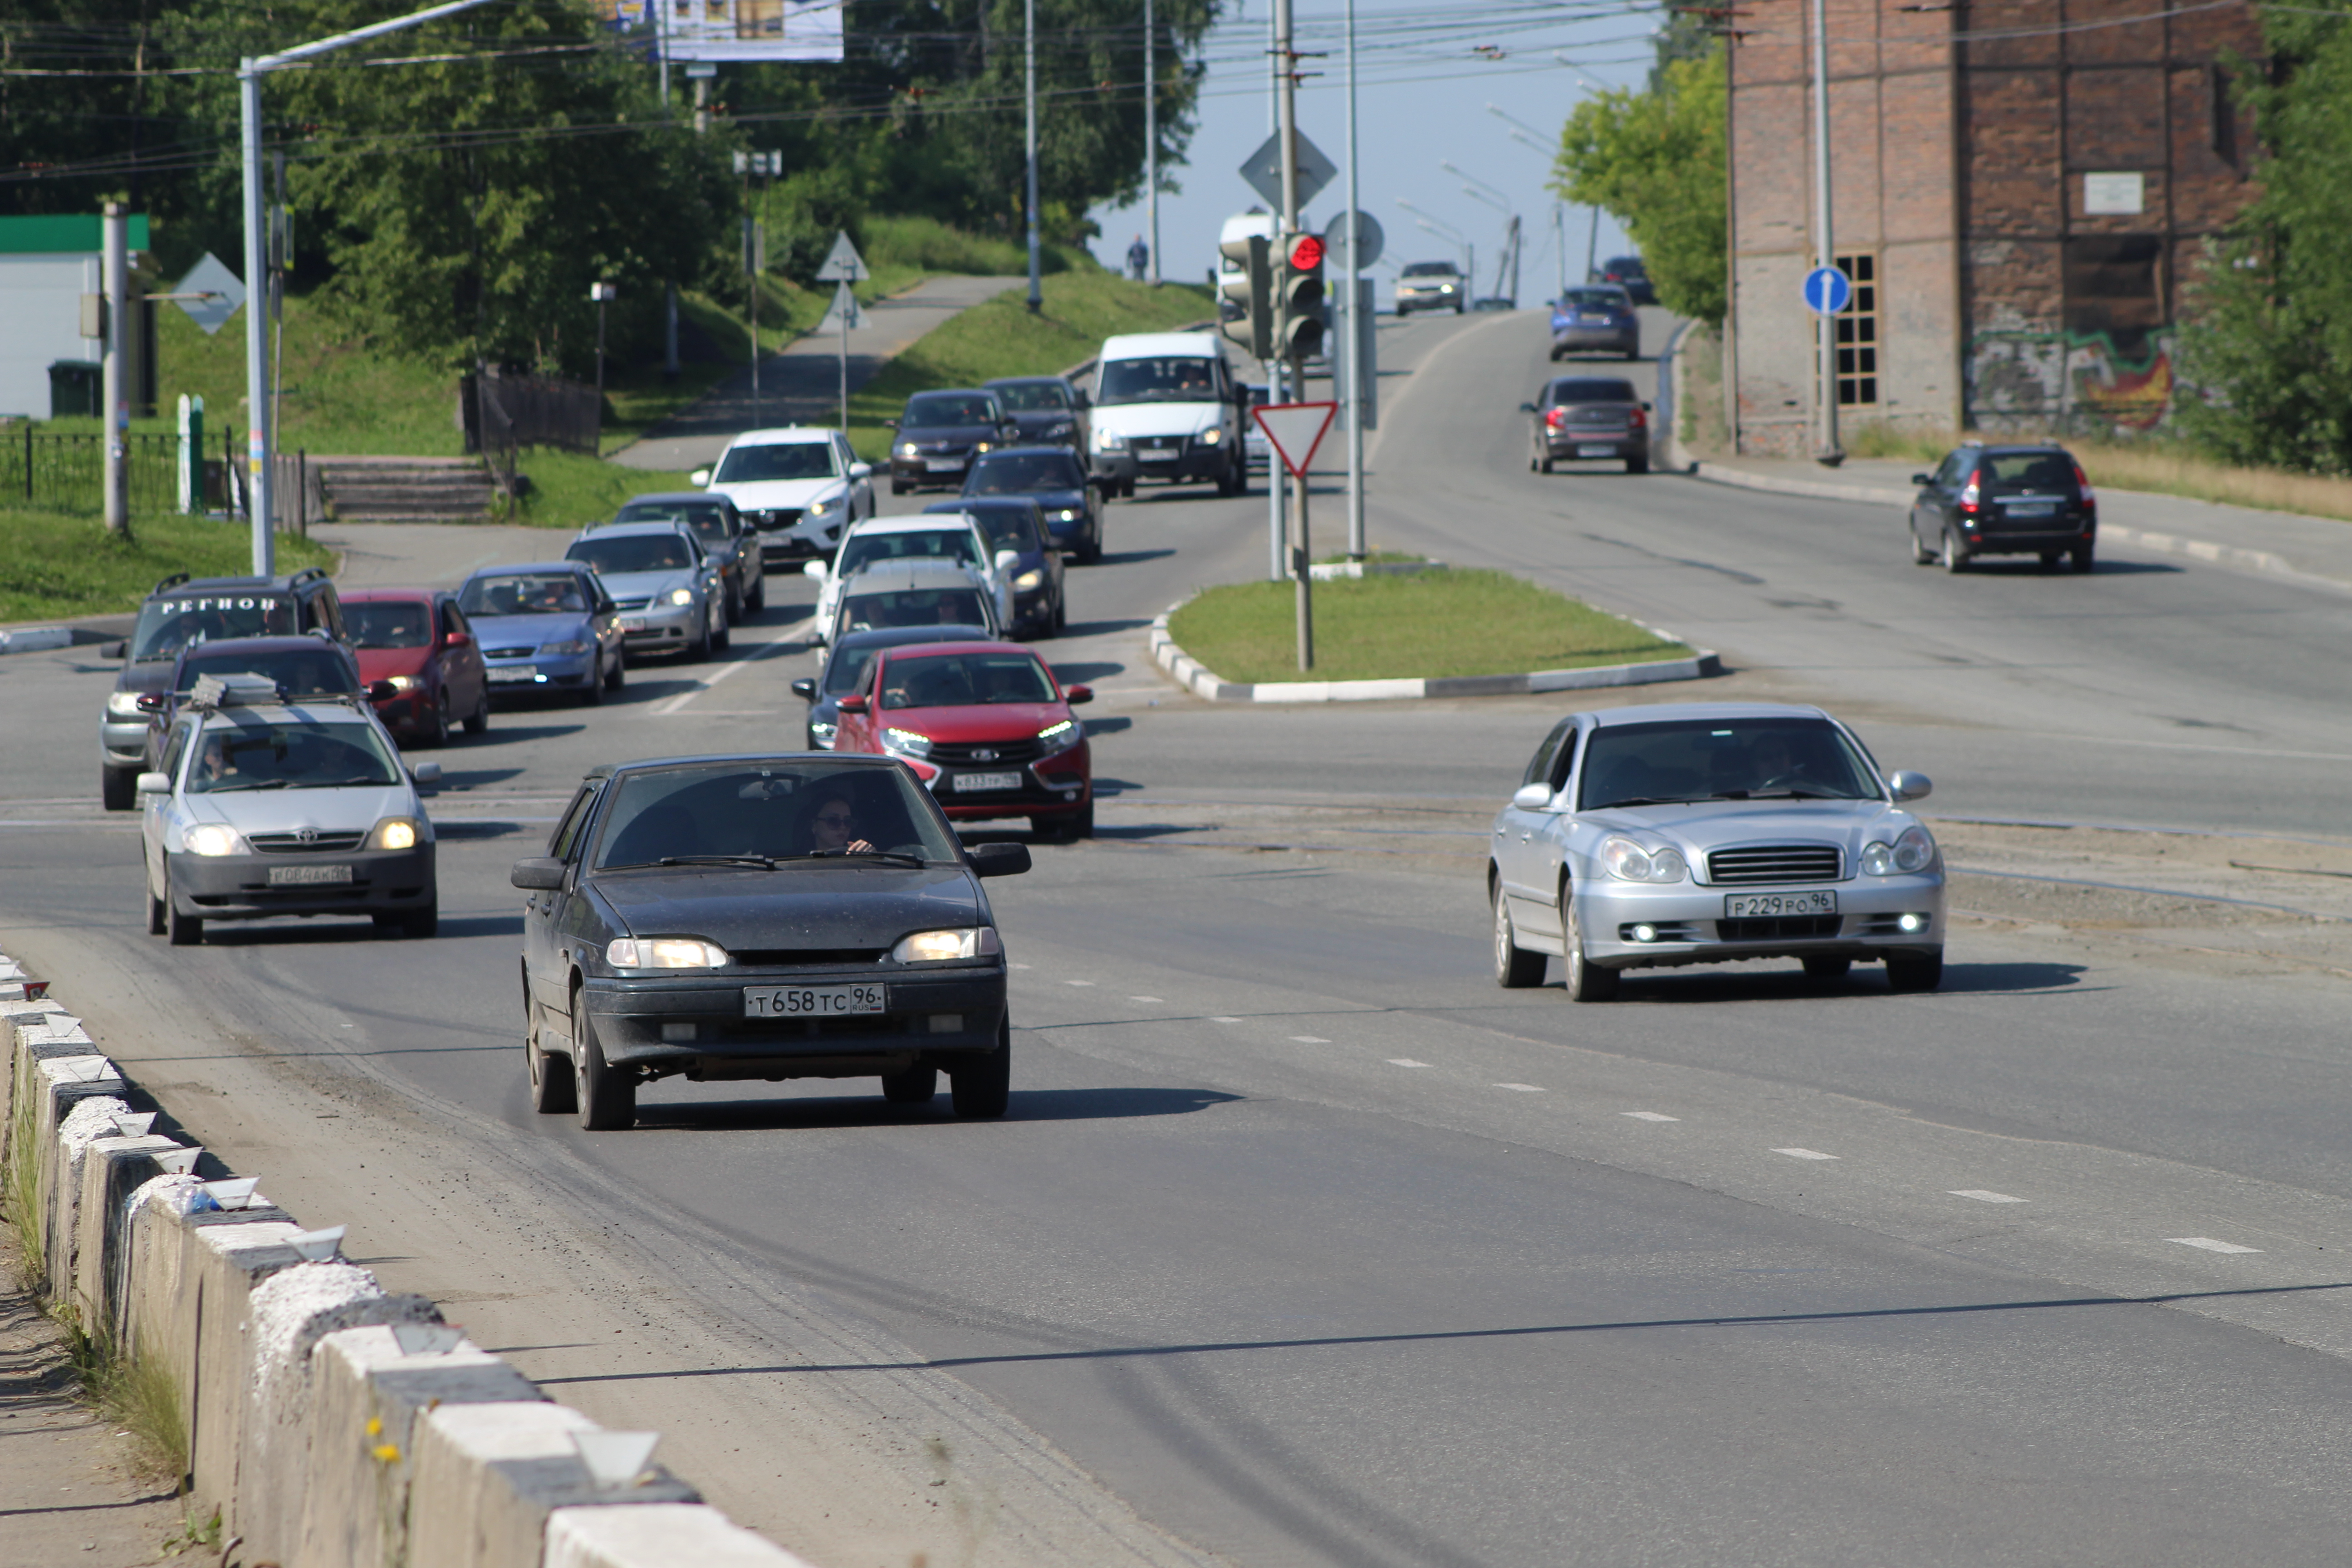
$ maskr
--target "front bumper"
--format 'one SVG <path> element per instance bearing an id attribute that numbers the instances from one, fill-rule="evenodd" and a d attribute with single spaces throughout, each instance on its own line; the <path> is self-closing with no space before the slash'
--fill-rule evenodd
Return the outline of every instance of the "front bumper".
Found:
<path id="1" fill-rule="evenodd" d="M 142 715 L 135 721 L 118 720 L 111 717 L 101 718 L 100 731 L 102 755 L 105 765 L 123 769 L 144 768 L 148 758 L 149 721 Z"/>
<path id="2" fill-rule="evenodd" d="M 1095 452 L 1091 458 L 1092 472 L 1098 477 L 1125 484 L 1142 479 L 1161 479 L 1178 482 L 1209 480 L 1224 477 L 1231 466 L 1230 447 L 1223 440 L 1211 447 L 1191 437 L 1143 437 L 1141 444 L 1132 440 L 1127 452 Z"/>
<path id="3" fill-rule="evenodd" d="M 625 612 L 621 617 L 625 647 L 633 651 L 656 652 L 684 648 L 699 631 L 705 612 L 701 605 L 690 604 L 682 606 L 666 605 L 657 609 Z"/>
<path id="4" fill-rule="evenodd" d="M 890 479 L 894 484 L 908 488 L 936 487 L 961 489 L 969 472 L 972 456 L 950 454 L 934 458 L 903 458 L 894 455 L 890 460 Z M 932 468 L 933 463 L 951 463 L 952 468 Z"/>
<path id="5" fill-rule="evenodd" d="M 1465 297 L 1458 291 L 1414 293 L 1411 294 L 1399 291 L 1395 298 L 1395 310 L 1401 315 L 1424 310 L 1462 310 Z"/>
<path id="6" fill-rule="evenodd" d="M 172 902 L 180 914 L 203 919 L 250 919 L 280 916 L 352 913 L 394 913 L 421 909 L 436 901 L 436 847 L 428 842 L 406 850 L 204 857 L 177 851 L 165 855 Z M 349 865 L 352 879 L 347 883 L 270 884 L 271 868 L 321 866 Z"/>
<path id="7" fill-rule="evenodd" d="M 598 656 L 593 652 L 575 656 L 536 656 L 530 658 L 501 661 L 485 661 L 486 678 L 494 699 L 551 689 L 577 690 L 595 680 Z"/>
<path id="8" fill-rule="evenodd" d="M 1589 962 L 1611 968 L 1660 967 L 1767 958 L 1838 956 L 1871 963 L 1888 954 L 1939 950 L 1944 941 L 1946 891 L 1940 872 L 1783 888 L 1580 883 L 1574 896 Z M 1781 917 L 1777 920 L 1728 921 L 1725 917 L 1726 895 L 1805 894 L 1833 891 L 1838 906 L 1834 915 Z M 1647 925 L 1656 933 L 1650 941 L 1640 941 L 1632 928 Z M 1903 929 L 1904 916 L 1916 917 L 1914 929 Z"/>
<path id="9" fill-rule="evenodd" d="M 583 993 L 601 1050 L 611 1065 L 645 1069 L 652 1076 L 683 1075 L 690 1079 L 872 1076 L 921 1065 L 950 1065 L 996 1048 L 1006 1007 L 1006 972 L 1001 963 L 934 971 L 859 968 L 650 979 L 587 979 Z M 772 1019 L 744 1016 L 744 987 L 864 984 L 878 980 L 886 986 L 887 1013 L 840 1017 Z"/>

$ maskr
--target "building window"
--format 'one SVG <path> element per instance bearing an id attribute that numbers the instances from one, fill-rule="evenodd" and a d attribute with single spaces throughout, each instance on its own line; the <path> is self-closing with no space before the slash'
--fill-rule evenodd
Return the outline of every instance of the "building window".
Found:
<path id="1" fill-rule="evenodd" d="M 2071 338 L 2104 338 L 2111 353 L 2132 362 L 2146 358 L 2149 334 L 2166 325 L 2163 239 L 2154 236 L 2077 236 L 2065 240 L 2063 253 L 2064 326 Z"/>
<path id="2" fill-rule="evenodd" d="M 1853 294 L 1849 306 L 1833 318 L 1836 331 L 1837 402 L 1843 407 L 1867 407 L 1878 405 L 1879 321 L 1874 256 L 1863 254 L 1837 256 L 1836 264 L 1853 283 Z"/>

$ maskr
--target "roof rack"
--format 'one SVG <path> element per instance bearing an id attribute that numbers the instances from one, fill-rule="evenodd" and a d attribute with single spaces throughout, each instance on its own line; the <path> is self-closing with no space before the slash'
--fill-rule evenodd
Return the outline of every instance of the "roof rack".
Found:
<path id="1" fill-rule="evenodd" d="M 323 566 L 313 566 L 301 569 L 289 575 L 286 584 L 290 587 L 312 580 L 324 580 L 330 575 Z"/>
<path id="2" fill-rule="evenodd" d="M 355 693 L 320 693 L 292 697 L 268 677 L 250 672 L 200 676 L 192 689 L 188 705 L 193 709 L 213 711 L 236 708 L 340 705 L 358 710 L 366 698 Z"/>
<path id="3" fill-rule="evenodd" d="M 162 594 L 190 581 L 190 574 L 184 571 L 165 576 L 156 584 L 151 594 Z"/>

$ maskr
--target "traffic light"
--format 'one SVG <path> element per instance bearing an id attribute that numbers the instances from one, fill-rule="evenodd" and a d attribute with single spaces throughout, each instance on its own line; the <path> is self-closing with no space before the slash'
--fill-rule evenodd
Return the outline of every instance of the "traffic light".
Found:
<path id="1" fill-rule="evenodd" d="M 1270 358 L 1273 352 L 1271 275 L 1268 241 L 1264 237 L 1253 236 L 1224 242 L 1220 247 L 1220 255 L 1231 265 L 1220 270 L 1220 331 L 1261 361 Z"/>
<path id="2" fill-rule="evenodd" d="M 1325 331 L 1323 310 L 1325 285 L 1322 274 L 1325 248 L 1323 241 L 1310 233 L 1286 237 L 1275 279 L 1275 356 L 1293 365 L 1300 365 L 1321 353 Z"/>

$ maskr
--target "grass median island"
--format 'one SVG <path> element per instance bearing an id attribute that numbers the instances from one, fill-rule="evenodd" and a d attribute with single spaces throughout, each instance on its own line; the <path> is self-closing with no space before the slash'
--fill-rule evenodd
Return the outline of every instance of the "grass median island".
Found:
<path id="1" fill-rule="evenodd" d="M 111 538 L 94 517 L 47 511 L 0 509 L 0 623 L 69 618 L 134 610 L 161 578 L 180 571 L 195 577 L 247 574 L 251 564 L 250 532 L 244 523 L 178 517 L 136 517 L 132 521 L 133 542 L 127 545 Z M 333 566 L 333 552 L 309 540 L 280 533 L 276 542 L 276 561 L 281 574 L 311 565 Z"/>
<path id="2" fill-rule="evenodd" d="M 1212 587 L 1187 603 L 1171 618 L 1170 634 L 1187 653 L 1225 680 L 1245 683 L 1499 675 L 1689 658 L 1692 650 L 1623 619 L 1498 571 L 1454 570 L 1317 583 L 1313 588 L 1315 668 L 1305 675 L 1297 668 L 1294 584 L 1266 582 Z"/>

